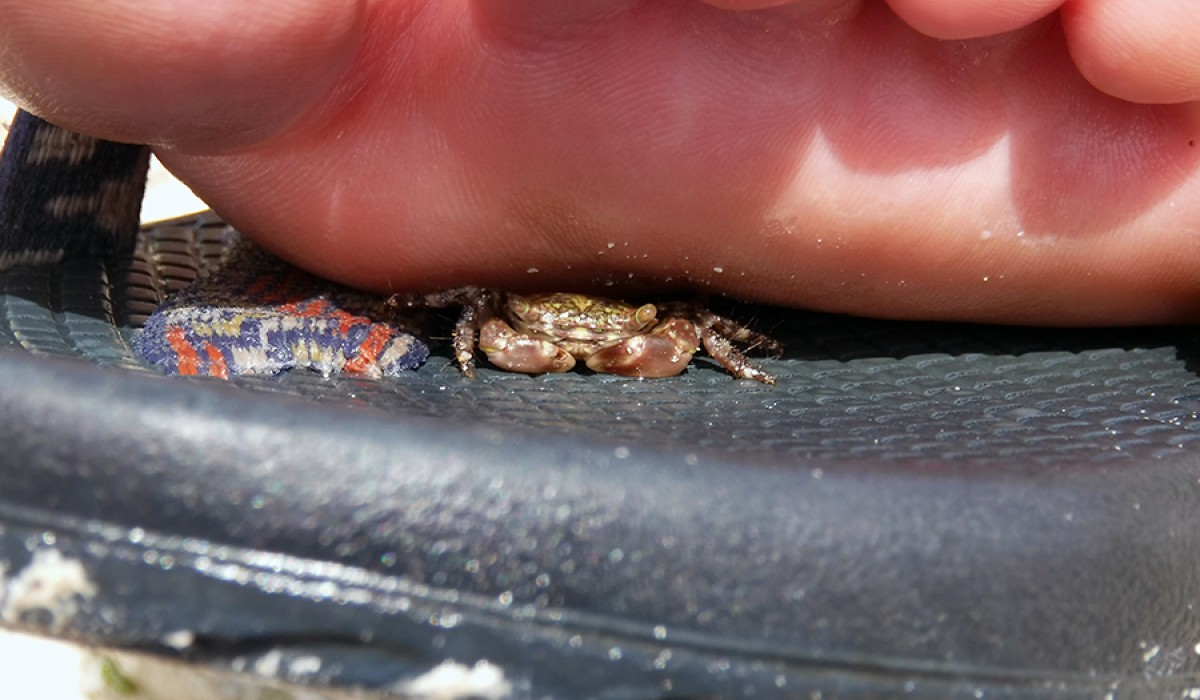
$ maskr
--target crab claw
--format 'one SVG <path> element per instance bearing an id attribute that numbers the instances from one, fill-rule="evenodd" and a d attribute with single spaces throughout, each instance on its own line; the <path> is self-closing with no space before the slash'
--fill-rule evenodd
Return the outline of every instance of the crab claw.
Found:
<path id="1" fill-rule="evenodd" d="M 680 374 L 689 363 L 699 346 L 699 337 L 694 323 L 681 319 L 669 319 L 656 327 L 648 334 L 630 337 L 596 352 L 587 358 L 586 363 L 592 371 L 628 376 L 653 377 L 666 377 Z"/>
<path id="2" fill-rule="evenodd" d="M 566 372 L 575 366 L 575 359 L 566 351 L 547 341 L 519 334 L 506 323 L 498 319 L 491 319 L 481 328 L 479 338 L 479 347 L 487 356 L 490 362 L 500 368 L 508 371 L 531 374 L 550 372 Z"/>

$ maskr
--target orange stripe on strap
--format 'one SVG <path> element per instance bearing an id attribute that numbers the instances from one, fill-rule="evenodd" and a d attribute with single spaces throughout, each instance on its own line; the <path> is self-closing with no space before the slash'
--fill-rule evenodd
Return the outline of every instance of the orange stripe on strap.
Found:
<path id="1" fill-rule="evenodd" d="M 346 371 L 360 374 L 365 373 L 367 367 L 374 363 L 393 336 L 391 329 L 381 323 L 372 326 L 367 336 L 359 347 L 359 353 L 352 359 L 347 362 L 345 366 Z"/>
<path id="2" fill-rule="evenodd" d="M 330 315 L 338 321 L 339 332 L 344 335 L 349 333 L 351 329 L 360 324 L 365 324 L 370 325 L 371 321 L 366 318 L 354 315 L 348 312 L 338 309 L 333 309 Z"/>
<path id="3" fill-rule="evenodd" d="M 177 357 L 177 369 L 180 375 L 194 376 L 199 374 L 200 360 L 195 348 L 187 342 L 184 329 L 177 327 L 171 327 L 167 330 L 166 337 L 169 345 Z"/>
<path id="4" fill-rule="evenodd" d="M 209 369 L 209 375 L 219 377 L 223 379 L 228 379 L 228 369 L 224 357 L 218 348 L 210 342 L 205 342 L 205 350 L 210 360 Z"/>

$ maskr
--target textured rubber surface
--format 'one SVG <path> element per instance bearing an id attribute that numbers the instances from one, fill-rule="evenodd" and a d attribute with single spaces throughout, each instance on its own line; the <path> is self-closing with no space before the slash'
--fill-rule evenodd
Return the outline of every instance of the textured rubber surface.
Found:
<path id="1" fill-rule="evenodd" d="M 449 658 L 469 664 L 484 658 L 504 669 L 517 697 L 805 696 L 1070 697 L 1188 697 L 1200 683 L 1200 456 L 1195 445 L 1200 403 L 1195 328 L 1073 331 L 885 322 L 731 305 L 717 309 L 785 341 L 785 358 L 765 361 L 779 385 L 735 381 L 702 359 L 678 379 L 642 381 L 579 373 L 531 378 L 483 369 L 474 383 L 457 376 L 445 348 L 416 373 L 380 381 L 328 380 L 311 373 L 224 381 L 163 378 L 132 359 L 128 339 L 164 292 L 188 282 L 230 239 L 220 223 L 201 220 L 157 229 L 132 262 L 88 260 L 44 268 L 19 268 L 0 281 L 0 433 L 0 555 L 14 572 L 45 546 L 82 561 L 100 591 L 57 633 L 243 668 L 273 657 L 277 674 L 311 682 L 393 687 Z"/>
<path id="2" fill-rule="evenodd" d="M 337 405 L 369 406 L 397 414 L 483 422 L 504 429 L 538 428 L 630 444 L 651 442 L 685 451 L 785 455 L 802 458 L 1024 465 L 1115 461 L 1133 463 L 1170 455 L 1200 436 L 1200 380 L 1194 372 L 1200 335 L 1195 328 L 1080 330 L 1031 329 L 952 324 L 890 322 L 726 304 L 721 310 L 783 340 L 786 357 L 764 363 L 781 378 L 776 388 L 732 380 L 702 355 L 681 378 L 643 382 L 585 372 L 530 377 L 483 368 L 481 382 L 464 381 L 449 363 L 450 316 L 431 324 L 441 351 L 414 376 L 382 381 L 328 380 L 313 372 L 294 372 L 278 378 L 242 378 L 233 383 L 245 389 L 292 394 Z M 20 268 L 0 277 L 0 343 L 43 355 L 86 358 L 99 364 L 145 369 L 130 351 L 130 336 L 163 298 L 215 263 L 236 234 L 209 217 L 156 228 L 130 264 L 90 258 L 53 266 Z"/>

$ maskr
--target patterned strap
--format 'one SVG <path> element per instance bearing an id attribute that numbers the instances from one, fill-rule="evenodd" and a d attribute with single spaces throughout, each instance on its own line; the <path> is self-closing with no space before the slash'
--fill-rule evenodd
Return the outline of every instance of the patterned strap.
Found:
<path id="1" fill-rule="evenodd" d="M 385 296 L 356 291 L 308 274 L 246 242 L 235 246 L 218 269 L 172 297 L 148 319 L 133 345 L 138 356 L 168 374 L 229 378 L 246 374 L 272 375 L 298 368 L 307 368 L 328 376 L 343 374 L 369 379 L 396 376 L 420 366 L 430 354 L 426 344 L 391 323 L 394 314 Z"/>
<path id="2" fill-rule="evenodd" d="M 103 254 L 130 250 L 137 234 L 149 156 L 148 147 L 109 142 L 63 129 L 20 110 L 12 125 L 0 159 L 0 271 L 17 265 L 55 262 L 68 257 Z"/>
<path id="3" fill-rule="evenodd" d="M 217 270 L 174 297 L 150 317 L 134 342 L 136 353 L 166 373 L 228 377 L 246 374 L 274 374 L 304 366 L 328 376 L 342 373 L 368 378 L 392 376 L 417 367 L 429 356 L 424 343 L 388 323 L 391 315 L 383 297 L 356 292 L 306 274 L 246 243 Z M 149 154 L 147 147 L 114 143 L 74 133 L 19 111 L 0 159 L 0 272 L 13 266 L 53 263 L 65 258 L 131 252 L 136 243 Z"/>

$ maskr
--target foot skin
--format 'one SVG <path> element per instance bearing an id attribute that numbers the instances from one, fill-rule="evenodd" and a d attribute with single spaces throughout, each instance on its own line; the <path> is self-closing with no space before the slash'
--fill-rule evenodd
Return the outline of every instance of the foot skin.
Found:
<path id="1" fill-rule="evenodd" d="M 468 284 L 510 289 L 577 290 L 617 283 L 688 286 L 755 300 L 876 316 L 1073 324 L 1197 321 L 1200 315 L 1200 84 L 1200 13 L 1188 3 L 1144 3 L 1132 0 L 1021 0 L 764 1 L 634 0 L 361 0 L 355 3 L 290 0 L 248 14 L 242 2 L 170 3 L 0 0 L 0 83 L 42 116 L 101 136 L 155 143 L 162 158 L 220 212 L 264 245 L 316 273 L 380 291 L 422 290 Z"/>

